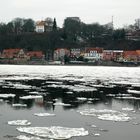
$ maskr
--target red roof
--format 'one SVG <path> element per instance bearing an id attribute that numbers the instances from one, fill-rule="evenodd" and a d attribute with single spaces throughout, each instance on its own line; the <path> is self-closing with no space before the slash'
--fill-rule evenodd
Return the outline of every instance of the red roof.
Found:
<path id="1" fill-rule="evenodd" d="M 42 58 L 44 55 L 42 51 L 31 51 L 26 54 L 31 57 Z"/>
<path id="2" fill-rule="evenodd" d="M 7 49 L 3 50 L 3 53 L 17 53 L 22 49 L 17 48 L 15 49 Z"/>
<path id="3" fill-rule="evenodd" d="M 2 57 L 7 58 L 12 58 L 16 56 L 17 56 L 17 55 L 21 49 L 19 48 L 15 48 L 17 49 L 7 49 L 3 50 Z"/>
<path id="4" fill-rule="evenodd" d="M 136 50 L 137 53 L 140 57 L 140 50 Z"/>
<path id="5" fill-rule="evenodd" d="M 45 26 L 45 21 L 38 21 L 36 24 L 36 26 Z"/>
<path id="6" fill-rule="evenodd" d="M 97 53 L 103 53 L 103 48 L 97 48 L 99 47 L 95 48 L 86 48 L 86 53 L 89 53 L 91 51 L 97 51 Z"/>
<path id="7" fill-rule="evenodd" d="M 135 51 L 124 51 L 124 57 L 129 56 L 137 56 L 139 54 Z"/>

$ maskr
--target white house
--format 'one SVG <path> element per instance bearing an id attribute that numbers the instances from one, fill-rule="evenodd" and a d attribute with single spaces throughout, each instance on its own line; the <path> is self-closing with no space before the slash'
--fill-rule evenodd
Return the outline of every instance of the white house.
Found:
<path id="1" fill-rule="evenodd" d="M 36 29 L 34 30 L 38 33 L 42 33 L 45 32 L 45 28 L 46 24 L 45 26 L 45 21 L 38 21 L 36 24 Z"/>
<path id="2" fill-rule="evenodd" d="M 101 48 L 86 48 L 85 51 L 84 58 L 89 59 L 91 61 L 96 61 L 104 59 L 103 58 L 103 49 Z"/>

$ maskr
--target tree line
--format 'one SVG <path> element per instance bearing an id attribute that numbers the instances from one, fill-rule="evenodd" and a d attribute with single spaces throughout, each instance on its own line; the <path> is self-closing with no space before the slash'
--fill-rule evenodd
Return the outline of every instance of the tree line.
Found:
<path id="1" fill-rule="evenodd" d="M 140 43 L 140 42 L 129 41 L 125 39 L 126 34 L 126 30 L 124 28 L 118 29 L 113 29 L 113 26 L 110 26 L 110 24 L 105 25 L 101 25 L 98 23 L 87 24 L 80 21 L 81 20 L 76 20 L 72 18 L 67 18 L 64 20 L 63 27 L 61 28 L 57 27 L 57 23 L 56 19 L 47 18 L 45 19 L 48 25 L 52 25 L 52 30 L 48 32 L 45 32 L 41 34 L 39 34 L 35 32 L 35 28 L 36 22 L 32 19 L 15 18 L 11 21 L 7 23 L 0 23 L 0 50 L 2 50 L 6 48 L 23 48 L 27 50 L 27 51 L 34 50 L 39 50 L 51 52 L 56 48 L 60 48 L 61 47 L 65 48 L 78 47 L 102 47 L 105 49 L 137 49 Z M 131 25 L 133 28 L 135 27 Z"/>

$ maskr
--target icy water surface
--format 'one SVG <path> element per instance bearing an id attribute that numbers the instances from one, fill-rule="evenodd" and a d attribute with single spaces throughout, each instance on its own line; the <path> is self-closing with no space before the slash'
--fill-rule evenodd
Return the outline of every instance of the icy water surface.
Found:
<path id="1" fill-rule="evenodd" d="M 101 67 L 79 66 L 28 66 L 0 65 L 0 140 L 49 140 L 56 139 L 87 140 L 139 140 L 140 136 L 140 67 Z"/>

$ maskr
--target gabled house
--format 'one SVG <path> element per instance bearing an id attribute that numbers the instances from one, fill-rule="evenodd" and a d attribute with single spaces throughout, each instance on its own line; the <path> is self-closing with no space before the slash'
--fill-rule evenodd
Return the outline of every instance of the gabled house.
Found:
<path id="1" fill-rule="evenodd" d="M 82 57 L 83 50 L 84 52 L 83 48 L 71 48 L 70 51 L 70 59 L 74 61 L 77 60 L 81 55 Z"/>
<path id="2" fill-rule="evenodd" d="M 126 62 L 137 62 L 138 60 L 138 53 L 135 51 L 124 51 L 123 56 L 123 60 Z"/>
<path id="3" fill-rule="evenodd" d="M 6 59 L 15 59 L 13 60 L 23 59 L 27 58 L 27 57 L 23 49 L 17 48 L 15 49 L 4 49 L 2 53 L 1 58 Z"/>
<path id="4" fill-rule="evenodd" d="M 39 21 L 36 23 L 36 27 L 35 30 L 37 33 L 41 33 L 48 32 L 52 31 L 53 26 L 53 22 L 49 21 L 51 22 L 45 21 Z"/>
<path id="5" fill-rule="evenodd" d="M 136 50 L 136 52 L 138 56 L 138 57 L 137 61 L 140 62 L 140 50 Z"/>
<path id="6" fill-rule="evenodd" d="M 70 50 L 69 50 L 65 48 L 59 48 L 55 50 L 54 53 L 54 59 L 55 61 L 59 60 L 60 61 L 64 61 L 64 57 L 67 56 L 69 57 L 70 55 Z"/>
<path id="7" fill-rule="evenodd" d="M 29 59 L 30 60 L 44 60 L 45 58 L 45 56 L 43 52 L 41 51 L 30 51 L 26 53 L 28 54 L 27 55 Z"/>
<path id="8" fill-rule="evenodd" d="M 84 57 L 85 58 L 91 61 L 98 61 L 103 59 L 103 48 L 85 48 L 85 52 Z"/>
<path id="9" fill-rule="evenodd" d="M 123 50 L 104 50 L 103 53 L 103 60 L 108 61 L 121 61 L 123 58 Z"/>
<path id="10" fill-rule="evenodd" d="M 36 24 L 35 32 L 36 31 L 38 33 L 44 33 L 45 31 L 45 25 L 46 27 L 45 21 L 38 21 Z"/>

